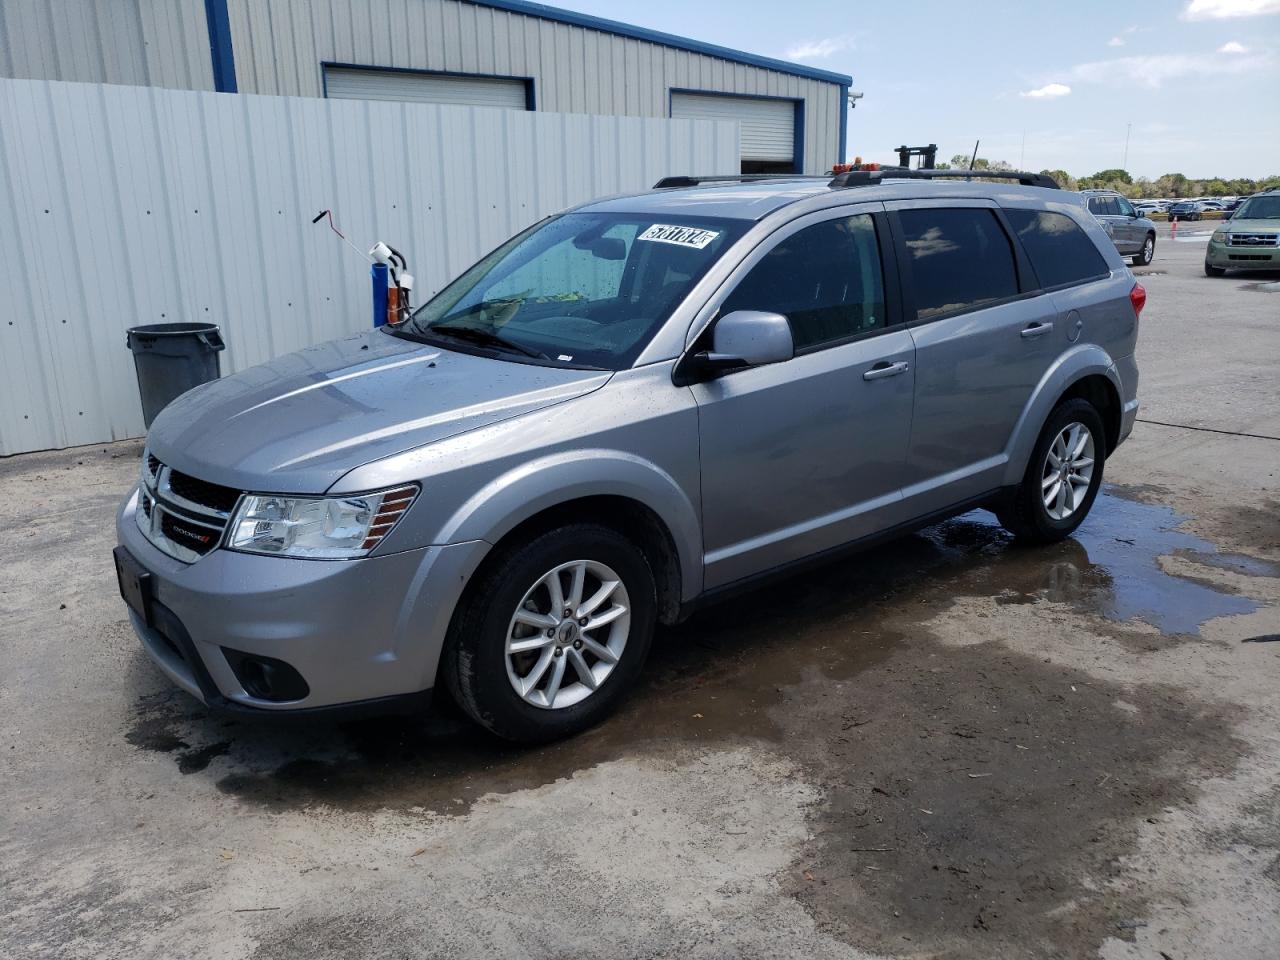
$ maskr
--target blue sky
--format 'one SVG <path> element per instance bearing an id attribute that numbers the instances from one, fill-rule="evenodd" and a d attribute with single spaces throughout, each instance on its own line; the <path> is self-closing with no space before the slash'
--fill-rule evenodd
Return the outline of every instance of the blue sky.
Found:
<path id="1" fill-rule="evenodd" d="M 1033 169 L 1062 168 L 1078 176 L 1121 165 L 1129 122 L 1128 169 L 1136 175 L 1262 176 L 1280 173 L 1280 0 L 1162 0 L 983 3 L 932 2 L 838 3 L 831 0 L 789 0 L 784 4 L 718 0 L 647 0 L 642 4 L 595 0 L 551 0 L 557 6 L 851 75 L 865 97 L 850 114 L 849 153 L 888 162 L 896 145 L 937 142 L 941 158 L 971 151 L 975 139 L 982 139 L 980 155 Z"/>

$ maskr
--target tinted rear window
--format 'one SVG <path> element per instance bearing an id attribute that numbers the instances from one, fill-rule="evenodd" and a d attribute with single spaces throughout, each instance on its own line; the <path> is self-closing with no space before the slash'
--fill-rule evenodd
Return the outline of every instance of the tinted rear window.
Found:
<path id="1" fill-rule="evenodd" d="M 1011 244 L 994 212 L 989 209 L 934 208 L 899 211 L 899 215 L 911 261 L 917 318 L 926 319 L 963 310 L 979 308 L 985 304 L 1015 296 L 1018 292 L 1017 272 Z"/>
<path id="2" fill-rule="evenodd" d="M 1060 213 L 1019 209 L 1006 209 L 1005 214 L 1027 253 L 1042 285 L 1048 287 L 1071 284 L 1107 276 L 1109 269 L 1104 259 L 1084 231 L 1069 217 Z"/>

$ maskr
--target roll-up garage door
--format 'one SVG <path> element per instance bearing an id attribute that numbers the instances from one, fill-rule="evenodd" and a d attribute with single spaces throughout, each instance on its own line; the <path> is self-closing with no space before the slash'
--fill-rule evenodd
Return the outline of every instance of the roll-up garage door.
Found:
<path id="1" fill-rule="evenodd" d="M 330 98 L 401 101 L 488 107 L 519 110 L 527 110 L 526 84 L 521 80 L 500 79 L 326 66 L 324 70 L 326 96 Z"/>
<path id="2" fill-rule="evenodd" d="M 795 117 L 795 101 L 732 96 L 680 93 L 672 93 L 671 114 L 672 118 L 738 120 L 741 128 L 741 157 L 743 161 L 793 162 L 796 156 L 794 139 Z"/>

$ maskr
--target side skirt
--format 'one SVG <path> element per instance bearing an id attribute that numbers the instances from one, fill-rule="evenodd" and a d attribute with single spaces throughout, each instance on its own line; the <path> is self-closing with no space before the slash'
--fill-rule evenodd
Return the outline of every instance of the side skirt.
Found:
<path id="1" fill-rule="evenodd" d="M 1011 489 L 997 488 L 945 508 L 867 536 L 714 588 L 682 604 L 676 622 L 681 622 L 704 608 L 753 590 L 767 583 L 794 576 L 806 570 L 831 563 L 862 552 L 977 508 L 991 508 L 1015 492 Z"/>

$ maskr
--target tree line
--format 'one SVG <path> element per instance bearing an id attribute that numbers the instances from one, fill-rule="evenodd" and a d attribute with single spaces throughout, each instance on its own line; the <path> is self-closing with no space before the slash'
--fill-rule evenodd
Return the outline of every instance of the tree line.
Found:
<path id="1" fill-rule="evenodd" d="M 1188 198 L 1204 196 L 1245 196 L 1262 190 L 1280 188 L 1280 174 L 1258 180 L 1247 178 L 1190 178 L 1180 173 L 1167 173 L 1155 179 L 1133 176 L 1124 169 L 1110 168 L 1078 179 L 1062 169 L 1047 169 L 1039 172 L 1049 175 L 1065 190 L 1105 189 L 1113 190 L 1131 199 Z M 977 170 L 1007 171 L 1015 169 L 1009 162 L 978 157 L 973 166 Z M 950 163 L 939 163 L 937 167 L 945 169 L 964 169 L 970 166 L 971 156 L 961 154 L 953 156 Z"/>

